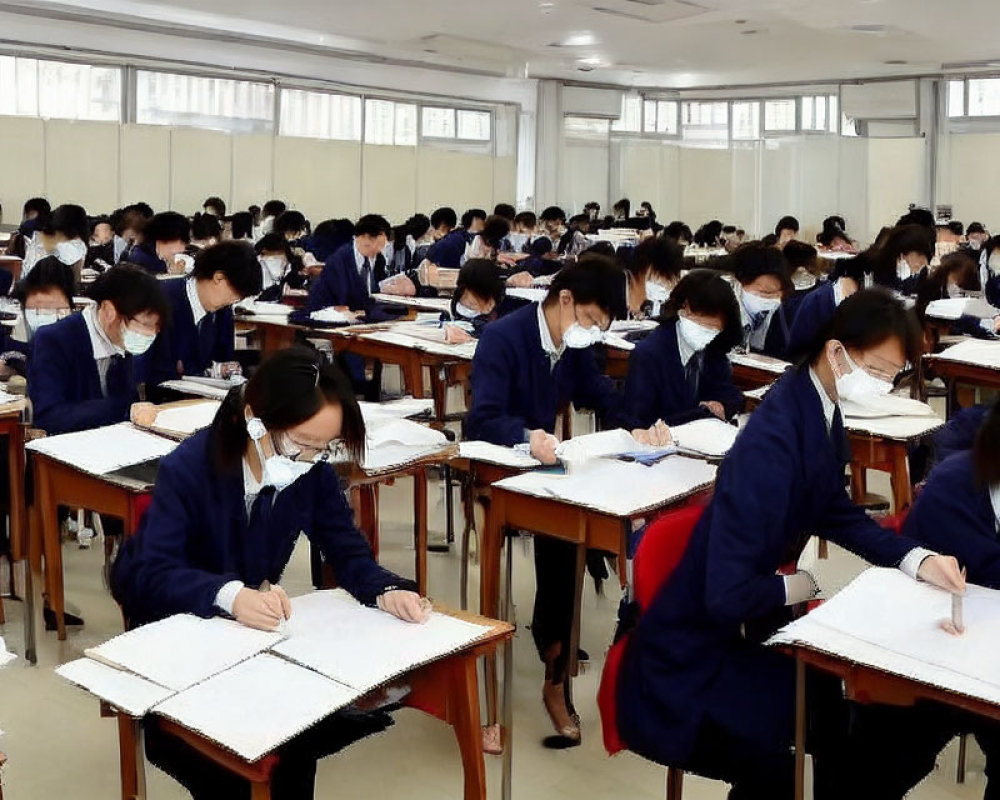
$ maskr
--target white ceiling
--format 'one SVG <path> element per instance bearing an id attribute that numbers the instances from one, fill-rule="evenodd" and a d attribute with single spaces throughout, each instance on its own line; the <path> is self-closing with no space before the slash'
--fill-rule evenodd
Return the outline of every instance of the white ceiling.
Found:
<path id="1" fill-rule="evenodd" d="M 146 0 L 140 3 L 123 0 L 0 0 L 0 10 L 78 18 L 106 25 L 183 32 L 202 37 L 224 33 L 227 39 L 270 42 L 271 46 L 429 64 L 514 77 L 549 77 L 647 87 L 658 86 L 679 88 L 831 80 L 940 72 L 943 65 L 992 62 L 1000 71 L 1000 43 L 993 32 L 998 0 L 814 0 L 292 0 L 284 2 L 233 0 Z"/>

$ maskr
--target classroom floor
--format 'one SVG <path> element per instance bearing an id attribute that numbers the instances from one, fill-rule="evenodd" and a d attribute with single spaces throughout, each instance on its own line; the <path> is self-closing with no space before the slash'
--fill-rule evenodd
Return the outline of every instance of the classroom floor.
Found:
<path id="1" fill-rule="evenodd" d="M 116 605 L 102 587 L 100 548 L 82 551 L 71 545 L 64 550 L 67 599 L 83 614 L 88 624 L 60 644 L 53 633 L 40 633 L 38 666 L 30 667 L 21 659 L 0 673 L 0 748 L 10 756 L 4 780 L 8 798 L 34 800 L 70 796 L 80 800 L 110 800 L 119 796 L 117 737 L 113 721 L 100 718 L 96 700 L 58 678 L 52 670 L 57 664 L 78 657 L 83 649 L 120 632 L 121 622 Z M 585 591 L 582 645 L 594 658 L 589 671 L 577 682 L 575 693 L 583 724 L 583 745 L 563 752 L 543 750 L 539 741 L 551 731 L 540 700 L 541 671 L 527 630 L 520 626 L 516 642 L 514 773 L 513 795 L 517 800 L 626 797 L 638 800 L 664 797 L 664 770 L 628 753 L 609 759 L 602 749 L 595 696 L 605 649 L 610 641 L 619 594 L 617 585 L 607 587 L 606 596 L 597 597 L 589 580 Z M 384 735 L 364 741 L 320 764 L 317 798 L 407 797 L 411 800 L 461 798 L 461 773 L 458 751 L 449 727 L 416 711 L 398 712 L 396 725 Z M 403 574 L 412 574 L 413 560 L 408 514 L 412 507 L 410 482 L 403 481 L 384 491 L 382 506 L 382 550 L 384 563 Z M 940 758 L 937 770 L 910 796 L 918 799 L 982 797 L 984 759 L 970 740 L 967 781 L 961 786 L 955 780 L 957 746 L 953 742 Z M 429 594 L 457 607 L 459 592 L 457 547 L 451 553 L 429 555 Z M 534 581 L 528 545 L 515 544 L 515 600 L 520 623 L 530 617 Z M 818 566 L 819 583 L 828 590 L 844 584 L 861 568 L 859 560 L 833 547 L 830 558 Z M 177 785 L 153 767 L 146 767 L 150 800 L 171 800 L 188 796 Z M 306 547 L 298 548 L 283 583 L 291 594 L 309 591 Z M 725 784 L 687 777 L 684 796 L 688 800 L 712 800 L 726 797 Z M 21 606 L 10 601 L 7 625 L 0 628 L 9 648 L 22 652 Z M 444 530 L 444 494 L 440 484 L 431 484 L 431 532 Z M 487 757 L 491 796 L 499 797 L 500 759 Z M 470 597 L 478 597 L 478 572 L 473 567 Z M 871 489 L 887 495 L 887 487 L 875 477 Z"/>

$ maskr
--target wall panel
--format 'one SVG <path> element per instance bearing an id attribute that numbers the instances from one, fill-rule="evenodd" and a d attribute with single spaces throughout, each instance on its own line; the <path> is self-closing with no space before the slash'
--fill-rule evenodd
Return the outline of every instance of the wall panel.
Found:
<path id="1" fill-rule="evenodd" d="M 6 222 L 15 224 L 19 221 L 23 204 L 28 198 L 45 194 L 45 143 L 43 122 L 39 119 L 12 117 L 0 117 L 0 151 L 3 155 L 3 195 L 0 199 L 6 211 Z"/>
<path id="2" fill-rule="evenodd" d="M 202 205 L 206 197 L 229 193 L 232 183 L 232 136 L 225 133 L 182 128 L 174 128 L 170 133 L 170 208 L 185 214 L 191 214 L 202 209 Z"/>
<path id="3" fill-rule="evenodd" d="M 417 208 L 417 147 L 406 147 L 382 145 L 365 145 L 363 159 L 362 213 L 377 213 L 387 217 L 393 224 L 402 224 Z M 431 214 L 428 209 L 423 213 Z"/>
<path id="4" fill-rule="evenodd" d="M 328 218 L 347 217 L 353 219 L 359 217 L 361 205 L 361 147 L 359 143 L 284 137 L 277 137 L 275 147 L 274 194 L 305 214 L 314 223 Z"/>
<path id="5" fill-rule="evenodd" d="M 252 204 L 261 205 L 273 196 L 273 159 L 274 137 L 264 134 L 232 135 L 232 162 L 231 189 L 227 190 L 223 198 L 227 203 L 229 213 L 240 210 L 245 210 Z"/>
<path id="6" fill-rule="evenodd" d="M 57 120 L 45 121 L 46 172 L 45 196 L 52 198 L 73 198 L 72 202 L 83 206 L 90 214 L 105 213 L 115 207 L 119 192 L 119 125 L 110 123 Z"/>

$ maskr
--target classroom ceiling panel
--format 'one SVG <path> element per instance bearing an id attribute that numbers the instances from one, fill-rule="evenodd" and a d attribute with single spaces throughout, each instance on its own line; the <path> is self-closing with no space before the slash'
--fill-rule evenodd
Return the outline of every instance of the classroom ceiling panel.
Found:
<path id="1" fill-rule="evenodd" d="M 297 0 L 294 4 L 217 0 L 208 5 L 201 0 L 0 0 L 0 11 L 84 21 L 126 29 L 112 41 L 125 48 L 130 29 L 266 44 L 270 47 L 432 66 L 513 77 L 548 77 L 649 87 L 682 88 L 914 75 L 939 71 L 946 63 L 1000 68 L 1000 44 L 989 22 L 995 18 L 997 0 L 962 0 L 943 6 L 939 0 L 508 0 L 363 0 Z"/>

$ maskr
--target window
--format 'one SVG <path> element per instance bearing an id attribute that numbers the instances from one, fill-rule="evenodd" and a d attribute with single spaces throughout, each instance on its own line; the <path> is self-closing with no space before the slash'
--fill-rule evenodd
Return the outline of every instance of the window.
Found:
<path id="1" fill-rule="evenodd" d="M 121 117 L 121 70 L 117 68 L 8 56 L 1 56 L 0 61 L 0 114 L 66 119 L 109 121 L 119 121 Z"/>
<path id="2" fill-rule="evenodd" d="M 732 107 L 732 139 L 737 140 L 756 140 L 760 138 L 760 104 L 757 100 L 750 102 L 733 102 Z"/>
<path id="3" fill-rule="evenodd" d="M 695 141 L 728 141 L 729 132 L 728 111 L 730 106 L 725 102 L 711 102 L 689 101 L 683 103 L 681 107 L 682 134 L 684 139 Z"/>
<path id="4" fill-rule="evenodd" d="M 136 121 L 142 124 L 181 125 L 244 133 L 273 131 L 274 99 L 273 84 L 139 70 L 137 74 Z"/>
<path id="5" fill-rule="evenodd" d="M 417 142 L 416 122 L 417 118 L 417 108 L 415 104 L 399 103 L 387 100 L 365 99 L 365 142 L 369 144 L 415 146 Z"/>
<path id="6" fill-rule="evenodd" d="M 567 116 L 564 120 L 564 131 L 566 138 L 580 140 L 600 140 L 607 141 L 609 133 L 609 121 L 605 119 L 588 118 Z"/>
<path id="7" fill-rule="evenodd" d="M 643 105 L 644 118 L 643 127 L 644 132 L 651 133 L 656 133 L 673 136 L 678 133 L 678 103 L 674 101 L 664 101 L 645 101 Z"/>
<path id="8" fill-rule="evenodd" d="M 829 132 L 834 134 L 838 132 L 838 124 L 840 119 L 839 106 L 839 98 L 836 94 L 828 97 L 828 128 Z"/>
<path id="9" fill-rule="evenodd" d="M 313 91 L 282 89 L 280 101 L 280 136 L 353 141 L 361 141 L 362 113 L 361 97 Z"/>
<path id="10" fill-rule="evenodd" d="M 481 141 L 491 141 L 491 113 L 486 111 L 457 110 L 456 114 L 457 124 L 457 138 L 462 140 Z"/>
<path id="11" fill-rule="evenodd" d="M 968 117 L 1000 116 L 1000 78 L 989 78 L 987 79 L 971 79 L 967 81 L 967 113 Z"/>
<path id="12" fill-rule="evenodd" d="M 965 116 L 965 80 L 953 80 L 948 82 L 948 117 L 960 117 Z"/>
<path id="13" fill-rule="evenodd" d="M 641 97 L 637 95 L 623 95 L 620 118 L 611 122 L 611 130 L 619 132 L 640 132 L 643 109 L 643 102 Z"/>
<path id="14" fill-rule="evenodd" d="M 422 133 L 423 137 L 440 138 L 456 138 L 455 110 L 450 108 L 422 107 Z"/>
<path id="15" fill-rule="evenodd" d="M 764 127 L 767 132 L 797 131 L 796 108 L 796 99 L 785 99 L 783 100 L 769 100 L 764 102 Z"/>
<path id="16" fill-rule="evenodd" d="M 801 98 L 801 112 L 802 116 L 801 125 L 803 131 L 810 131 L 825 132 L 829 129 L 828 118 L 833 118 L 835 111 L 831 102 L 835 98 L 824 95 L 817 96 L 805 96 Z"/>

